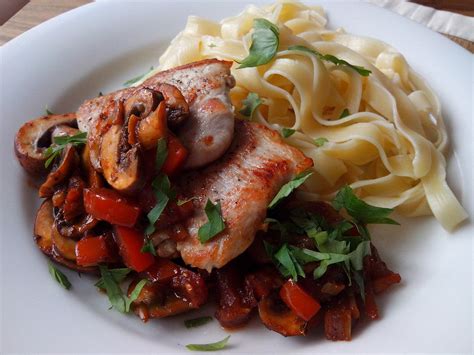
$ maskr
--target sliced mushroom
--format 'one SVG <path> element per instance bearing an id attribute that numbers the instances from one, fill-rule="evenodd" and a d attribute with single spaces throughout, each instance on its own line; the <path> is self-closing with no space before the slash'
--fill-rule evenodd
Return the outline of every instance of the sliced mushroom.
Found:
<path id="1" fill-rule="evenodd" d="M 137 146 L 128 147 L 123 127 L 120 125 L 112 125 L 107 132 L 103 135 L 100 152 L 100 162 L 105 180 L 115 189 L 124 193 L 130 193 L 136 191 L 142 186 L 143 180 L 143 174 L 140 173 L 141 160 Z"/>
<path id="2" fill-rule="evenodd" d="M 306 331 L 307 323 L 286 306 L 276 293 L 273 293 L 268 296 L 263 297 L 259 302 L 258 307 L 259 315 L 261 320 L 266 327 L 285 336 L 298 336 L 305 335 Z"/>
<path id="3" fill-rule="evenodd" d="M 81 166 L 85 172 L 87 177 L 87 183 L 88 187 L 98 188 L 99 187 L 103 187 L 103 179 L 100 173 L 95 170 L 91 163 L 89 146 L 87 144 L 82 152 L 81 161 Z"/>
<path id="4" fill-rule="evenodd" d="M 60 162 L 55 164 L 52 171 L 48 175 L 47 179 L 41 186 L 39 190 L 39 196 L 43 198 L 47 198 L 51 197 L 54 193 L 54 187 L 69 177 L 72 172 L 79 162 L 79 158 L 76 152 L 76 149 L 71 145 L 67 145 L 65 149 L 62 152 L 60 158 Z"/>
<path id="5" fill-rule="evenodd" d="M 43 202 L 38 211 L 36 217 L 34 229 L 34 239 L 39 248 L 42 252 L 53 260 L 73 270 L 84 272 L 96 273 L 98 269 L 91 267 L 82 267 L 58 254 L 55 250 L 55 245 L 53 241 L 53 235 L 55 230 L 54 226 L 53 207 L 51 200 L 49 199 Z"/>
<path id="6" fill-rule="evenodd" d="M 77 242 L 70 238 L 65 237 L 60 234 L 55 225 L 53 224 L 52 229 L 53 252 L 63 257 L 68 260 L 75 261 L 76 257 L 75 251 Z"/>
<path id="7" fill-rule="evenodd" d="M 167 121 L 169 126 L 173 129 L 178 127 L 185 122 L 189 115 L 189 107 L 187 102 L 180 90 L 176 87 L 170 84 L 162 83 L 155 88 L 163 95 L 166 104 L 167 110 Z"/>
<path id="8" fill-rule="evenodd" d="M 163 95 L 157 91 L 147 88 L 143 88 L 135 91 L 133 95 L 126 100 L 124 104 L 125 116 L 127 118 L 133 115 L 137 116 L 139 118 L 144 118 L 150 115 L 157 107 L 160 102 L 163 101 Z"/>
<path id="9" fill-rule="evenodd" d="M 148 116 L 137 123 L 136 132 L 137 139 L 141 146 L 146 150 L 150 149 L 156 146 L 158 139 L 165 137 L 167 133 L 166 112 L 166 104 L 162 101 L 158 106 L 156 110 L 154 111 Z M 133 133 L 129 131 L 129 135 Z"/>
<path id="10" fill-rule="evenodd" d="M 52 141 L 51 134 L 54 127 L 61 125 L 65 125 L 73 127 L 77 125 L 75 113 L 69 114 L 43 116 L 25 123 L 18 131 L 15 137 L 14 147 L 16 155 L 22 167 L 29 173 L 35 175 L 40 175 L 45 174 L 47 170 L 44 165 L 46 160 L 44 156 L 44 152 L 50 145 Z"/>
<path id="11" fill-rule="evenodd" d="M 76 128 L 70 126 L 64 125 L 59 125 L 55 127 L 54 128 L 51 133 L 51 140 L 53 143 L 54 138 L 64 136 L 73 136 L 81 132 Z"/>

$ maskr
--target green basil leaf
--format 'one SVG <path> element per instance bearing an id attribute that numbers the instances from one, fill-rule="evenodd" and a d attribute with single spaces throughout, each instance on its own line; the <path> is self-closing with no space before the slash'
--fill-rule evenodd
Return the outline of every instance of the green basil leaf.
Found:
<path id="1" fill-rule="evenodd" d="M 313 49 L 301 45 L 289 46 L 287 50 L 294 50 L 306 52 L 316 55 L 320 60 L 328 61 L 338 66 L 340 65 L 347 66 L 354 70 L 362 76 L 368 76 L 371 72 L 371 71 L 361 66 L 352 65 L 346 61 L 329 54 L 324 55 Z"/>
<path id="2" fill-rule="evenodd" d="M 296 130 L 288 128 L 282 128 L 281 133 L 281 135 L 285 138 L 287 138 L 293 135 L 296 131 Z"/>
<path id="3" fill-rule="evenodd" d="M 344 186 L 338 193 L 333 201 L 333 207 L 337 210 L 345 209 L 349 215 L 359 222 L 366 224 L 376 223 L 377 224 L 392 224 L 399 225 L 399 223 L 387 217 L 394 209 L 382 208 L 369 205 L 357 197 L 349 186 Z"/>
<path id="4" fill-rule="evenodd" d="M 142 252 L 140 253 L 149 253 L 155 256 L 157 255 L 156 252 L 155 246 L 153 244 L 152 240 L 147 240 L 144 244 L 140 251 Z"/>
<path id="5" fill-rule="evenodd" d="M 304 183 L 309 176 L 313 173 L 309 171 L 305 171 L 295 177 L 294 179 L 287 183 L 283 185 L 277 194 L 270 203 L 268 207 L 268 208 L 272 208 L 276 205 L 283 199 L 291 194 L 291 192 L 297 188 Z"/>
<path id="6" fill-rule="evenodd" d="M 71 284 L 67 277 L 58 269 L 52 264 L 53 263 L 48 262 L 48 266 L 49 272 L 53 279 L 62 287 L 67 290 L 71 289 Z"/>
<path id="7" fill-rule="evenodd" d="M 109 274 L 111 275 L 116 283 L 119 283 L 123 281 L 128 275 L 132 270 L 128 268 L 117 268 L 113 269 L 108 269 Z M 95 284 L 96 287 L 103 289 L 105 289 L 104 282 L 102 278 L 100 278 Z"/>
<path id="8" fill-rule="evenodd" d="M 249 67 L 254 67 L 269 63 L 275 56 L 277 52 L 279 44 L 279 28 L 266 19 L 259 18 L 254 20 L 254 26 L 253 24 L 254 31 L 252 34 L 252 43 L 249 50 L 249 54 L 240 64 L 239 69 Z"/>
<path id="9" fill-rule="evenodd" d="M 158 173 L 161 169 L 166 160 L 168 155 L 167 141 L 165 138 L 162 138 L 158 139 L 157 147 L 155 164 L 156 168 L 156 170 Z"/>
<path id="10" fill-rule="evenodd" d="M 129 87 L 136 83 L 142 79 L 155 68 L 152 65 L 149 70 L 146 72 L 131 79 L 127 81 L 123 84 L 125 87 Z"/>
<path id="11" fill-rule="evenodd" d="M 230 335 L 228 336 L 222 340 L 214 343 L 202 344 L 190 344 L 186 345 L 186 348 L 192 351 L 215 351 L 223 349 L 227 344 L 230 337 Z"/>
<path id="12" fill-rule="evenodd" d="M 247 97 L 247 98 L 242 101 L 243 105 L 243 108 L 239 111 L 242 115 L 247 117 L 250 120 L 252 120 L 255 111 L 263 102 L 256 93 L 249 93 Z"/>
<path id="13" fill-rule="evenodd" d="M 350 113 L 348 109 L 346 108 L 345 108 L 340 115 L 339 118 L 340 119 L 344 118 L 350 115 Z"/>
<path id="14" fill-rule="evenodd" d="M 326 143 L 328 142 L 328 139 L 323 137 L 320 137 L 314 140 L 314 144 L 319 147 L 321 147 Z"/>
<path id="15" fill-rule="evenodd" d="M 126 301 L 123 294 L 122 290 L 106 266 L 100 265 L 99 264 L 99 268 L 101 273 L 101 278 L 103 282 L 104 288 L 106 292 L 110 302 L 111 306 L 120 312 L 125 313 L 126 311 Z"/>
<path id="16" fill-rule="evenodd" d="M 185 320 L 184 323 L 186 327 L 187 328 L 191 328 L 198 327 L 204 325 L 213 320 L 213 318 L 209 316 L 205 316 L 201 317 Z"/>
<path id="17" fill-rule="evenodd" d="M 125 300 L 125 312 L 129 312 L 131 304 L 137 299 L 141 292 L 143 288 L 146 284 L 149 281 L 145 279 L 141 279 L 137 284 L 131 293 L 130 292 L 130 297 L 126 297 Z"/>
<path id="18" fill-rule="evenodd" d="M 210 199 L 208 199 L 205 208 L 205 212 L 209 221 L 200 227 L 198 231 L 198 238 L 202 244 L 206 242 L 217 235 L 225 229 L 225 223 L 222 216 L 221 207 L 220 202 L 213 204 Z"/>

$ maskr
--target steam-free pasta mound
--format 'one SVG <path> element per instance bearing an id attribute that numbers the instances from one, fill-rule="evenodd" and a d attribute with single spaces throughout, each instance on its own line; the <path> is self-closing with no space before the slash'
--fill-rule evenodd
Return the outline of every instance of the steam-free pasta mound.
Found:
<path id="1" fill-rule="evenodd" d="M 401 53 L 382 41 L 346 33 L 342 30 L 330 30 L 325 27 L 327 22 L 322 8 L 284 0 L 269 6 L 259 7 L 251 5 L 240 14 L 223 20 L 219 23 L 193 16 L 189 17 L 185 29 L 176 37 L 163 55 L 155 72 L 206 58 L 216 58 L 235 61 L 231 71 L 237 83 L 231 93 L 231 98 L 238 116 L 246 97 L 253 92 L 263 101 L 253 116 L 254 120 L 279 131 L 288 127 L 287 141 L 314 160 L 314 173 L 298 192 L 299 197 L 309 200 L 331 200 L 343 185 L 349 184 L 366 202 L 382 207 L 396 208 L 399 213 L 409 216 L 433 214 L 446 229 L 451 230 L 468 216 L 446 183 L 446 154 L 448 139 L 438 99 L 425 80 L 412 70 Z M 239 63 L 247 57 L 252 43 L 253 24 L 256 18 L 263 18 L 278 26 L 279 36 L 278 51 L 274 59 L 267 64 L 254 67 L 238 69 Z M 332 55 L 353 65 L 361 66 L 371 71 L 370 75 L 362 76 L 349 65 L 336 65 L 310 52 L 287 48 L 301 45 L 324 55 Z"/>

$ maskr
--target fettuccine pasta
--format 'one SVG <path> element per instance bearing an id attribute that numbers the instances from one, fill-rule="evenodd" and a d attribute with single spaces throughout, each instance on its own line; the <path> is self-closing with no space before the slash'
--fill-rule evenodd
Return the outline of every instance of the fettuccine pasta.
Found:
<path id="1" fill-rule="evenodd" d="M 259 18 L 267 19 L 279 27 L 279 52 L 269 64 L 237 70 L 238 63 L 234 64 L 232 71 L 237 85 L 230 94 L 237 114 L 249 93 L 256 93 L 264 101 L 254 115 L 254 120 L 279 131 L 284 127 L 294 129 L 295 133 L 285 140 L 298 148 L 314 161 L 314 173 L 298 192 L 300 197 L 310 200 L 331 200 L 342 186 L 348 184 L 368 203 L 382 207 L 395 208 L 399 213 L 409 216 L 433 214 L 445 229 L 451 230 L 468 216 L 446 183 L 446 161 L 444 156 L 448 141 L 439 102 L 435 94 L 421 77 L 412 70 L 402 55 L 392 47 L 378 40 L 326 29 L 326 20 L 322 8 L 286 0 L 264 7 L 249 6 L 240 14 L 217 23 L 193 16 L 189 17 L 186 27 L 173 41 L 161 58 L 157 69 L 149 74 L 202 59 L 213 58 L 241 62 L 248 54 L 251 43 L 253 20 Z M 308 52 L 287 49 L 295 45 L 302 45 L 324 54 L 330 54 L 371 71 L 371 75 L 363 76 L 348 66 L 331 64 Z M 317 138 L 324 138 L 324 144 L 314 144 Z M 350 114 L 340 118 L 345 109 Z"/>

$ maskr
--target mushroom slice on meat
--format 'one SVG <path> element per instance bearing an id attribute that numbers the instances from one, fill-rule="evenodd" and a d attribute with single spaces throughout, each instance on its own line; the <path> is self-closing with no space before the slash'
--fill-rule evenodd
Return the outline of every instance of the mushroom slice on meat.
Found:
<path id="1" fill-rule="evenodd" d="M 143 180 L 143 176 L 140 172 L 141 159 L 139 154 L 139 150 L 137 145 L 130 147 L 127 141 L 125 129 L 122 125 L 115 124 L 111 126 L 103 136 L 100 148 L 100 163 L 104 177 L 113 188 L 124 193 L 130 193 L 137 190 L 141 187 Z"/>
<path id="2" fill-rule="evenodd" d="M 79 158 L 75 148 L 71 145 L 67 145 L 61 154 L 59 163 L 55 163 L 52 171 L 48 175 L 46 180 L 39 189 L 39 196 L 43 198 L 50 197 L 54 194 L 54 187 L 58 184 L 62 182 L 69 177 L 72 172 L 79 162 Z"/>
<path id="3" fill-rule="evenodd" d="M 44 175 L 47 171 L 44 165 L 46 160 L 44 156 L 44 152 L 50 145 L 52 140 L 51 137 L 52 131 L 57 126 L 69 126 L 74 127 L 77 125 L 76 116 L 73 112 L 69 114 L 43 116 L 25 123 L 18 131 L 15 137 L 14 147 L 16 155 L 22 167 L 29 173 L 33 175 Z"/>

